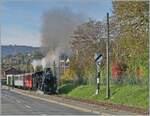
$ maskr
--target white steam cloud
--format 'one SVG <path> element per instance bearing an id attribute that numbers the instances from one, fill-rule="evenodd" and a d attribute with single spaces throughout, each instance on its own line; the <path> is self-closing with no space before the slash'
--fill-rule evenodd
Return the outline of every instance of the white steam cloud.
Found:
<path id="1" fill-rule="evenodd" d="M 63 9 L 52 9 L 46 12 L 45 13 L 43 16 L 42 40 L 42 47 L 45 48 L 46 48 L 45 51 L 47 55 L 46 55 L 45 59 L 52 62 L 55 60 L 56 62 L 58 61 L 58 57 L 63 53 L 69 55 L 71 51 L 70 48 L 70 41 L 71 37 L 69 37 L 73 34 L 73 30 L 77 27 L 76 26 L 82 23 L 84 19 L 84 17 L 83 15 L 72 12 L 70 9 L 66 8 L 61 8 Z"/>
<path id="2" fill-rule="evenodd" d="M 59 56 L 62 54 L 66 54 L 68 55 L 71 53 L 70 46 L 71 37 L 73 33 L 73 31 L 76 27 L 78 25 L 82 23 L 85 19 L 85 15 L 83 15 L 75 13 L 69 9 L 67 8 L 63 8 L 59 9 L 53 9 L 49 10 L 43 14 L 42 32 L 41 42 L 42 46 L 40 47 L 44 48 L 43 54 L 44 52 L 45 56 L 43 59 L 33 61 L 32 65 L 35 67 L 38 65 L 42 65 L 43 67 L 43 68 L 52 66 L 54 61 L 57 63 L 55 64 L 57 64 Z"/>

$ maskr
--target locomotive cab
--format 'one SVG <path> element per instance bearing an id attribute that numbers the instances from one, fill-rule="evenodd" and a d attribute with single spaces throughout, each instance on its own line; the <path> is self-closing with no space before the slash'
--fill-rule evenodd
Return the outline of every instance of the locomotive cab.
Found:
<path id="1" fill-rule="evenodd" d="M 45 78 L 44 77 L 43 89 L 44 93 L 46 93 L 51 94 L 56 92 L 55 86 L 56 84 L 56 80 L 55 82 L 56 79 L 53 74 L 51 68 L 47 68 L 44 76 Z"/>

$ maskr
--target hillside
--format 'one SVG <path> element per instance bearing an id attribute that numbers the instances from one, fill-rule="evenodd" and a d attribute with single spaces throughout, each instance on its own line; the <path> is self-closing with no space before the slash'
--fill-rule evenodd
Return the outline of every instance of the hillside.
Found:
<path id="1" fill-rule="evenodd" d="M 41 48 L 39 47 L 25 46 L 11 45 L 2 45 L 1 48 L 2 57 L 4 57 L 8 55 L 14 55 L 20 53 L 31 53 L 35 51 L 37 51 Z"/>

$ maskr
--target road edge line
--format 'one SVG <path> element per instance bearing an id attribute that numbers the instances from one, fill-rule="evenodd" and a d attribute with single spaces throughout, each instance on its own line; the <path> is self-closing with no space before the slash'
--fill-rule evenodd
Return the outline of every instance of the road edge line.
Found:
<path id="1" fill-rule="evenodd" d="M 57 101 L 44 98 L 38 97 L 39 96 L 30 95 L 25 93 L 19 92 L 15 90 L 15 91 L 13 89 L 13 92 L 15 92 L 22 95 L 26 96 L 37 99 L 45 101 L 52 103 L 53 103 L 65 106 L 71 108 L 75 109 L 80 111 L 93 113 L 101 115 L 109 115 L 111 114 L 103 113 L 98 112 L 100 111 L 92 110 L 88 109 L 75 106 L 65 103 L 62 103 Z"/>

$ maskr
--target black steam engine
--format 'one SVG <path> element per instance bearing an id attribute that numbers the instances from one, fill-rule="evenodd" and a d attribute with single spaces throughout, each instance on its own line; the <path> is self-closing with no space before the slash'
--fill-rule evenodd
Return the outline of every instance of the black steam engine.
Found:
<path id="1" fill-rule="evenodd" d="M 32 77 L 33 79 L 33 90 L 38 90 L 43 91 L 43 92 L 48 94 L 51 93 L 49 94 L 57 93 L 57 79 L 56 74 L 56 70 L 54 67 L 53 72 L 51 68 L 46 68 L 45 71 L 42 71 L 33 73 Z"/>

